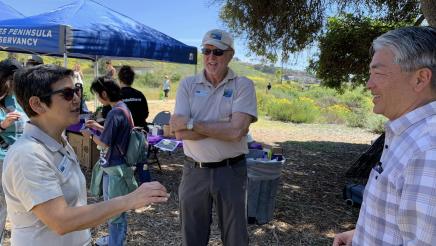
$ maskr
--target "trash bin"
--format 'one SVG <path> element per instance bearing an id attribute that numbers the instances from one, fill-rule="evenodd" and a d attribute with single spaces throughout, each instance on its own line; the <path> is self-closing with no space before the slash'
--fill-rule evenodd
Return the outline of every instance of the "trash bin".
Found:
<path id="1" fill-rule="evenodd" d="M 247 215 L 249 224 L 265 224 L 272 220 L 275 206 L 276 195 L 279 188 L 280 179 L 282 166 L 285 162 L 283 155 L 274 155 L 271 160 L 263 159 L 263 150 L 253 150 L 252 148 L 247 156 L 247 174 L 248 178 L 247 195 Z"/>

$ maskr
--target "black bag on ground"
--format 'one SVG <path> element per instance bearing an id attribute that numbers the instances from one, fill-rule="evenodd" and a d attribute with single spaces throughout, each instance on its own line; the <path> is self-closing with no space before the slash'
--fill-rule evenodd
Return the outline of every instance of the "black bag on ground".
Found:
<path id="1" fill-rule="evenodd" d="M 362 203 L 365 186 L 361 184 L 346 184 L 343 190 L 343 198 L 347 204 L 352 206 L 359 207 L 360 207 Z"/>

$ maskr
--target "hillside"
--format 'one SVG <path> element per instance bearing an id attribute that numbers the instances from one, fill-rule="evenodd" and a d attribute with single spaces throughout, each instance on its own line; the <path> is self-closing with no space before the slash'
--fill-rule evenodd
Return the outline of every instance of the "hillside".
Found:
<path id="1" fill-rule="evenodd" d="M 162 77 L 167 74 L 178 80 L 184 77 L 195 74 L 195 65 L 189 65 L 163 62 L 146 60 L 113 60 L 113 65 L 117 68 L 123 65 L 129 65 L 136 68 L 135 69 L 140 77 L 145 76 L 147 74 L 162 75 Z M 230 63 L 230 67 L 239 75 L 254 78 L 256 83 L 260 82 L 264 87 L 264 83 L 279 81 L 279 79 L 275 77 L 275 71 L 280 69 L 275 67 L 258 64 L 252 64 L 240 61 L 236 59 Z M 94 75 L 94 65 L 91 61 L 72 58 L 68 58 L 67 63 L 67 67 L 72 68 L 75 63 L 79 63 L 86 77 L 86 81 L 91 80 Z M 63 65 L 63 58 L 43 56 L 45 63 Z M 299 71 L 285 70 L 284 75 L 291 75 L 294 77 L 307 77 L 308 75 L 303 71 Z M 27 54 L 13 54 L 18 60 L 24 63 L 29 55 Z M 198 58 L 197 73 L 203 69 L 202 56 L 200 53 Z M 99 64 L 100 74 L 104 73 L 104 63 L 102 60 Z M 3 60 L 8 56 L 8 52 L 0 52 L 0 59 Z"/>

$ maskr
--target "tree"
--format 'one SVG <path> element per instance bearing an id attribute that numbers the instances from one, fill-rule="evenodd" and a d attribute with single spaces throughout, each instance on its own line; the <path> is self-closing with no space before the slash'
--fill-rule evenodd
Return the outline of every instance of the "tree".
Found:
<path id="1" fill-rule="evenodd" d="M 365 17 L 354 16 L 350 14 L 334 17 L 329 17 L 327 25 L 327 32 L 319 36 L 319 48 L 320 52 L 318 58 L 311 59 L 309 67 L 316 72 L 318 78 L 322 79 L 322 84 L 329 87 L 340 89 L 344 82 L 350 82 L 354 85 L 365 84 L 368 78 L 368 65 L 370 61 L 369 49 L 373 39 L 390 30 L 403 26 L 410 25 L 410 22 L 398 22 L 390 23 Z"/>
<path id="2" fill-rule="evenodd" d="M 421 0 L 421 9 L 423 14 L 428 22 L 430 26 L 436 27 L 436 1 L 434 0 Z"/>
<path id="3" fill-rule="evenodd" d="M 272 62 L 276 62 L 280 56 L 285 63 L 288 59 L 290 54 L 300 51 L 317 39 L 329 12 L 332 8 L 336 8 L 338 13 L 351 10 L 356 16 L 367 16 L 388 22 L 408 21 L 415 20 L 422 12 L 431 25 L 436 26 L 436 0 L 341 0 L 276 0 L 272 1 L 262 0 L 211 0 L 215 2 L 223 2 L 220 17 L 232 32 L 247 39 L 248 48 L 255 54 Z"/>

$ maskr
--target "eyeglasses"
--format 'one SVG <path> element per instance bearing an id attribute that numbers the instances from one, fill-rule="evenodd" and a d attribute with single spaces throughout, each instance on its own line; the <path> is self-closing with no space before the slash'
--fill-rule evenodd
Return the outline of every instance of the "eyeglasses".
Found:
<path id="1" fill-rule="evenodd" d="M 202 48 L 201 50 L 202 54 L 206 55 L 207 56 L 211 54 L 211 53 L 215 56 L 221 56 L 227 51 L 232 51 L 230 50 L 214 49 L 213 50 L 206 48 Z"/>
<path id="2" fill-rule="evenodd" d="M 42 96 L 43 97 L 47 97 L 51 96 L 55 94 L 62 94 L 65 100 L 69 101 L 73 100 L 75 94 L 79 97 L 80 97 L 82 92 L 82 88 L 81 86 L 77 86 L 74 88 L 64 88 L 59 90 L 53 91 L 47 94 Z"/>

